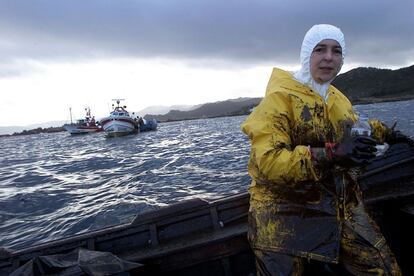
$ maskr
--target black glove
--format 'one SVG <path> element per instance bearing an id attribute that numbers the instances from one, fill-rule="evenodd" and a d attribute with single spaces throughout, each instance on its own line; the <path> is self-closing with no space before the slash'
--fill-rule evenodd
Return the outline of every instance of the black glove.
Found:
<path id="1" fill-rule="evenodd" d="M 357 136 L 355 137 L 351 137 L 347 139 L 341 143 L 336 145 L 333 149 L 332 158 L 333 161 L 342 166 L 350 167 L 355 166 L 362 166 L 368 164 L 375 156 L 374 152 L 376 152 L 376 142 L 373 138 L 365 136 Z"/>
<path id="2" fill-rule="evenodd" d="M 385 142 L 386 142 L 390 145 L 396 144 L 399 143 L 405 143 L 411 145 L 409 146 L 414 146 L 414 140 L 400 132 L 401 131 L 396 131 L 391 129 L 391 130 L 390 134 L 386 137 Z"/>

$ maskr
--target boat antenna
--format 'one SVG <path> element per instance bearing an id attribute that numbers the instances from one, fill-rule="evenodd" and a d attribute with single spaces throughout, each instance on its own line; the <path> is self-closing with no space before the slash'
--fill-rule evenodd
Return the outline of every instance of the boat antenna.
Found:
<path id="1" fill-rule="evenodd" d="M 117 104 L 117 107 L 119 107 L 120 102 L 126 100 L 124 99 L 112 99 L 113 102 L 114 100 Z"/>

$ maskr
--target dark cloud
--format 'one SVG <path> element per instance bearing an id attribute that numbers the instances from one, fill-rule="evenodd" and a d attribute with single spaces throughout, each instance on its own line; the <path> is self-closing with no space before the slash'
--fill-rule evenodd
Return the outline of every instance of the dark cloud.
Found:
<path id="1" fill-rule="evenodd" d="M 144 58 L 170 58 L 220 60 L 231 63 L 298 63 L 301 40 L 309 27 L 317 23 L 329 23 L 339 26 L 345 33 L 350 61 L 374 65 L 393 66 L 410 62 L 414 50 L 414 2 L 410 0 L 400 0 L 397 4 L 389 0 L 309 1 L 279 1 L 261 0 L 257 1 L 179 0 L 149 0 L 145 1 L 119 0 L 114 1 L 94 0 L 49 1 L 42 0 L 34 1 L 14 0 L 0 3 L 0 60 L 24 58 L 39 59 L 83 59 L 107 56 L 111 57 L 130 56 Z"/>

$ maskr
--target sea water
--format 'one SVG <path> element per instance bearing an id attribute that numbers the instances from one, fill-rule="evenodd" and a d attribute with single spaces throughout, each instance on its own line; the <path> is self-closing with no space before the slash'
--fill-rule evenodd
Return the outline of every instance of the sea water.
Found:
<path id="1" fill-rule="evenodd" d="M 159 208 L 177 202 L 198 197 L 208 199 L 213 199 L 241 192 L 246 191 L 250 181 L 247 171 L 249 148 L 248 138 L 240 132 L 240 125 L 247 116 L 240 116 L 161 123 L 157 131 L 116 138 L 106 138 L 103 132 L 79 136 L 72 136 L 66 132 L 23 136 L 0 138 L 0 246 L 12 249 L 19 249 L 36 244 L 117 224 L 129 222 L 138 213 Z M 404 101 L 356 106 L 356 110 L 371 118 L 375 117 L 391 125 L 394 121 L 398 121 L 397 128 L 410 135 L 414 136 L 414 101 Z"/>

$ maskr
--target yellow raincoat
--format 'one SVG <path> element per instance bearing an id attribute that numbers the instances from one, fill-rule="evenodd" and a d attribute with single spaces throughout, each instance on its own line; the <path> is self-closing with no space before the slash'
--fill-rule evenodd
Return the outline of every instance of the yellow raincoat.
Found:
<path id="1" fill-rule="evenodd" d="M 371 222 L 362 205 L 355 185 L 348 190 L 338 191 L 338 185 L 334 184 L 332 170 L 317 166 L 312 162 L 309 147 L 323 147 L 326 142 L 340 142 L 346 131 L 357 118 L 348 99 L 338 90 L 331 85 L 328 90 L 327 102 L 309 87 L 295 80 L 289 72 L 274 68 L 264 98 L 243 123 L 241 127 L 243 132 L 248 135 L 251 142 L 251 152 L 248 168 L 252 181 L 249 191 L 251 196 L 249 216 L 249 239 L 253 249 L 272 251 L 329 262 L 338 262 L 341 237 L 341 229 L 345 220 L 358 212 L 367 225 Z M 377 121 L 370 121 L 373 127 L 373 136 L 382 142 L 387 132 L 386 126 Z M 371 235 L 374 243 L 383 237 L 375 234 L 376 227 L 366 230 L 365 236 Z"/>

